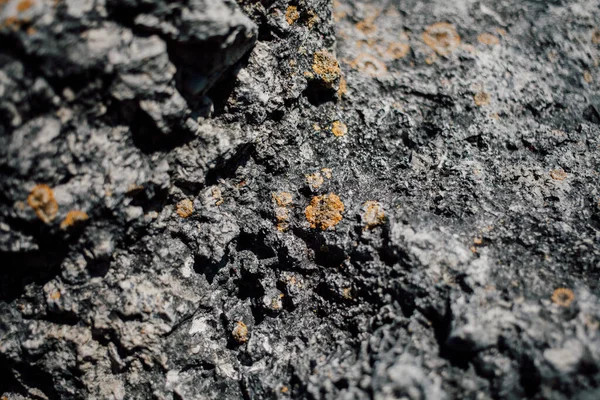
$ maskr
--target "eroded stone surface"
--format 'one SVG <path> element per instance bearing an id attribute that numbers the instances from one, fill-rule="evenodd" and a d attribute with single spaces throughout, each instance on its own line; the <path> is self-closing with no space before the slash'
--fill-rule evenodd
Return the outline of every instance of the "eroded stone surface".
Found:
<path id="1" fill-rule="evenodd" d="M 599 286 L 600 244 L 600 106 L 599 102 L 600 14 L 598 1 L 576 0 L 557 2 L 302 0 L 78 1 L 0 0 L 0 395 L 12 399 L 278 399 L 594 399 L 600 385 Z"/>

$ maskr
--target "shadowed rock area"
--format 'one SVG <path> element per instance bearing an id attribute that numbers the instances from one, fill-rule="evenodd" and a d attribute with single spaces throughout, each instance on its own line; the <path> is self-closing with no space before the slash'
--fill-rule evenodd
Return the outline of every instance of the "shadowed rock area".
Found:
<path id="1" fill-rule="evenodd" d="M 47 399 L 229 399 L 592 400 L 600 398 L 600 6 L 599 0 L 512 1 L 323 0 L 0 0 L 0 400 Z"/>

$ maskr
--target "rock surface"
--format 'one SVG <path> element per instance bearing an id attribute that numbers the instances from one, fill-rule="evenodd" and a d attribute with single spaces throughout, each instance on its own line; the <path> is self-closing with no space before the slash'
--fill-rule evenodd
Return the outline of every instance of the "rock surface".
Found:
<path id="1" fill-rule="evenodd" d="M 0 0 L 0 393 L 3 399 L 512 399 L 600 399 L 600 3 L 596 0 L 541 1 L 299 0 Z"/>

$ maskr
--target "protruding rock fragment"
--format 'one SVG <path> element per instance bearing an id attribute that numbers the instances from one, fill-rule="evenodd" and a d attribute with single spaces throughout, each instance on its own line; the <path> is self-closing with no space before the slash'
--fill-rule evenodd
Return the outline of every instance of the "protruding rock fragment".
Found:
<path id="1" fill-rule="evenodd" d="M 385 220 L 385 214 L 382 207 L 380 203 L 376 201 L 366 201 L 363 205 L 362 209 L 363 211 L 362 215 L 361 215 L 363 223 L 365 224 L 364 229 L 370 229 L 374 227 L 382 224 Z"/>

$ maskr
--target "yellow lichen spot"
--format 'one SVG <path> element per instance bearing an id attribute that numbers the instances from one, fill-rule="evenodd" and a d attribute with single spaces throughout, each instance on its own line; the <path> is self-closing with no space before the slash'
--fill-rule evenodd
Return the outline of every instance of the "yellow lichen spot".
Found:
<path id="1" fill-rule="evenodd" d="M 327 179 L 331 179 L 332 177 L 332 170 L 328 168 L 322 168 L 321 171 L 323 174 Z"/>
<path id="2" fill-rule="evenodd" d="M 285 16 L 286 20 L 289 25 L 292 25 L 299 19 L 300 15 L 296 6 L 291 5 L 287 8 Z"/>
<path id="3" fill-rule="evenodd" d="M 238 321 L 236 325 L 232 331 L 232 336 L 237 342 L 241 344 L 247 342 L 248 340 L 248 329 L 246 325 L 241 321 Z"/>
<path id="4" fill-rule="evenodd" d="M 313 70 L 326 84 L 330 86 L 339 78 L 341 74 L 341 70 L 338 61 L 333 54 L 326 50 L 317 51 L 314 55 L 313 64 Z"/>
<path id="5" fill-rule="evenodd" d="M 40 219 L 47 224 L 54 220 L 58 212 L 58 205 L 54 197 L 54 193 L 50 187 L 44 184 L 37 184 L 30 193 L 27 200 L 29 205 L 35 212 L 39 219 Z"/>
<path id="6" fill-rule="evenodd" d="M 292 204 L 293 199 L 291 194 L 287 192 L 279 192 L 275 193 L 272 193 L 272 197 L 273 199 L 279 207 L 284 207 Z"/>
<path id="7" fill-rule="evenodd" d="M 289 389 L 287 386 L 283 386 L 280 391 L 285 394 L 286 393 L 288 393 Z"/>
<path id="8" fill-rule="evenodd" d="M 480 107 L 489 105 L 490 101 L 490 95 L 487 93 L 482 91 L 477 93 L 473 96 L 473 98 L 476 106 Z"/>
<path id="9" fill-rule="evenodd" d="M 310 224 L 310 228 L 317 228 L 324 230 L 333 227 L 339 223 L 343 218 L 341 213 L 344 211 L 344 205 L 338 196 L 332 193 L 327 195 L 317 196 L 313 197 L 310 204 L 306 207 L 305 212 L 306 219 Z"/>
<path id="10" fill-rule="evenodd" d="M 434 50 L 439 56 L 445 56 L 451 53 L 459 47 L 461 40 L 454 26 L 451 24 L 444 22 L 438 22 L 427 27 L 422 36 L 424 43 Z"/>
<path id="11" fill-rule="evenodd" d="M 61 294 L 60 291 L 56 290 L 50 295 L 50 299 L 55 300 L 59 300 L 61 298 Z"/>
<path id="12" fill-rule="evenodd" d="M 552 170 L 550 173 L 551 178 L 555 180 L 562 181 L 566 179 L 567 177 L 567 173 L 561 168 L 557 168 L 559 169 Z"/>
<path id="13" fill-rule="evenodd" d="M 337 137 L 341 137 L 346 135 L 348 131 L 347 125 L 339 121 L 335 121 L 336 122 L 333 122 L 332 127 L 331 129 L 333 134 Z"/>
<path id="14" fill-rule="evenodd" d="M 481 33 L 477 38 L 478 42 L 482 44 L 491 46 L 496 45 L 500 43 L 499 39 L 494 35 L 489 33 Z"/>
<path id="15" fill-rule="evenodd" d="M 593 31 L 591 40 L 593 44 L 600 44 L 600 30 L 598 29 L 597 29 Z"/>
<path id="16" fill-rule="evenodd" d="M 386 65 L 375 57 L 371 55 L 366 53 L 361 53 L 355 60 L 350 63 L 351 67 L 360 71 L 373 77 L 379 77 L 383 76 L 387 73 L 387 69 Z"/>
<path id="17" fill-rule="evenodd" d="M 60 225 L 60 228 L 64 230 L 72 226 L 76 225 L 89 219 L 88 215 L 84 211 L 73 210 L 68 212 L 66 216 Z"/>
<path id="18" fill-rule="evenodd" d="M 17 11 L 20 13 L 24 12 L 33 7 L 34 3 L 32 0 L 23 0 L 19 2 L 17 6 Z"/>
<path id="19" fill-rule="evenodd" d="M 321 187 L 324 182 L 324 179 L 321 173 L 317 172 L 316 173 L 307 175 L 306 176 L 305 174 L 307 183 L 315 190 Z"/>
<path id="20" fill-rule="evenodd" d="M 192 201 L 189 199 L 183 199 L 177 203 L 176 210 L 177 214 L 181 217 L 183 218 L 187 218 L 192 215 L 192 214 L 194 210 Z"/>
<path id="21" fill-rule="evenodd" d="M 575 294 L 571 289 L 565 288 L 557 288 L 553 293 L 551 298 L 554 303 L 560 306 L 565 307 L 569 307 L 575 298 Z"/>
<path id="22" fill-rule="evenodd" d="M 379 202 L 375 201 L 366 201 L 362 207 L 363 212 L 361 216 L 364 224 L 365 224 L 364 229 L 371 229 L 376 226 L 383 224 L 385 220 L 385 214 L 383 208 Z"/>
<path id="23" fill-rule="evenodd" d="M 411 47 L 407 43 L 399 42 L 393 42 L 388 45 L 387 51 L 386 49 L 385 55 L 394 60 L 404 58 L 408 53 Z"/>
<path id="24" fill-rule="evenodd" d="M 587 71 L 584 71 L 583 76 L 584 81 L 589 84 L 593 82 L 593 77 L 590 71 L 589 70 L 585 70 Z"/>

